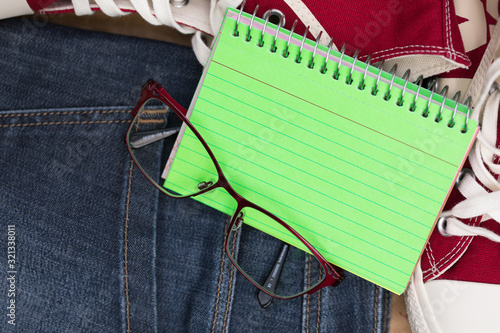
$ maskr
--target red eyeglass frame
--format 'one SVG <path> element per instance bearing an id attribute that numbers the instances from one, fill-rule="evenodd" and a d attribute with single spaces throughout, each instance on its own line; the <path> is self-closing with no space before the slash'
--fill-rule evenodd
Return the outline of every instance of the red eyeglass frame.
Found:
<path id="1" fill-rule="evenodd" d="M 159 190 L 170 197 L 175 198 L 187 198 L 196 196 L 213 190 L 220 187 L 225 189 L 237 202 L 237 207 L 231 219 L 227 232 L 226 241 L 225 245 L 227 254 L 234 266 L 253 284 L 258 288 L 271 296 L 282 299 L 291 299 L 306 294 L 312 294 L 321 289 L 328 286 L 337 286 L 343 279 L 342 270 L 333 268 L 335 267 L 327 262 L 324 258 L 312 245 L 289 225 L 278 217 L 261 207 L 244 198 L 235 191 L 229 183 L 212 151 L 201 135 L 190 121 L 186 118 L 187 110 L 175 101 L 157 81 L 150 80 L 141 87 L 141 96 L 139 101 L 132 112 L 133 118 L 128 128 L 126 136 L 126 142 L 128 151 L 134 162 L 147 179 Z M 155 98 L 166 104 L 191 130 L 202 144 L 208 153 L 217 171 L 218 177 L 218 181 L 203 189 L 197 193 L 183 196 L 173 196 L 151 178 L 142 168 L 140 164 L 136 159 L 133 150 L 130 145 L 129 138 L 132 128 L 144 105 L 150 98 Z M 317 259 L 322 266 L 326 274 L 323 280 L 311 289 L 288 297 L 277 295 L 268 291 L 250 277 L 244 271 L 233 258 L 228 247 L 229 239 L 229 234 L 234 227 L 238 228 L 242 220 L 241 216 L 242 210 L 247 207 L 257 210 L 271 218 L 280 224 L 304 244 L 308 249 Z"/>

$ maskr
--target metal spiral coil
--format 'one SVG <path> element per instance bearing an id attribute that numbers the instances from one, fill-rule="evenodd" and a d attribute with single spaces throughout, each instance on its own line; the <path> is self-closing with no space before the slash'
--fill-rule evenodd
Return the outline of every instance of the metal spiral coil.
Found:
<path id="1" fill-rule="evenodd" d="M 420 96 L 420 90 L 422 86 L 423 82 L 423 77 L 424 76 L 420 75 L 415 82 L 415 84 L 418 84 L 418 88 L 417 88 L 415 100 L 411 103 L 409 110 L 409 111 L 414 112 L 416 108 L 416 103 L 418 99 Z"/>
<path id="2" fill-rule="evenodd" d="M 403 106 L 403 99 L 406 91 L 407 85 L 409 81 L 409 77 L 411 72 L 410 69 L 407 69 L 407 70 L 402 77 L 403 80 L 405 80 L 404 87 L 403 85 L 402 93 L 397 102 L 396 101 L 396 105 L 401 106 Z"/>
<path id="3" fill-rule="evenodd" d="M 289 50 L 288 52 L 289 47 L 293 34 L 295 27 L 297 23 L 297 20 L 295 20 L 290 31 L 290 32 L 286 47 L 283 53 L 283 57 L 287 58 L 289 54 Z"/>
<path id="4" fill-rule="evenodd" d="M 312 55 L 311 59 L 308 65 L 309 68 L 312 69 L 313 69 L 315 64 L 314 61 L 316 54 L 319 42 L 322 35 L 322 31 L 321 30 L 316 39 L 316 42 Z"/>
<path id="5" fill-rule="evenodd" d="M 336 66 L 332 73 L 332 78 L 338 80 L 340 76 L 340 72 L 341 66 L 346 66 L 349 71 L 344 82 L 350 86 L 353 82 L 353 74 L 359 61 L 360 50 L 356 49 L 354 53 L 351 57 L 353 60 L 351 65 L 345 65 L 342 60 L 346 55 L 347 44 L 344 43 L 339 53 L 338 60 L 334 60 L 334 66 Z M 415 95 L 415 99 L 408 105 L 408 111 L 415 112 L 417 108 L 417 101 L 423 96 L 420 93 L 424 80 L 421 74 L 413 83 L 418 86 Z M 430 95 L 427 99 L 427 103 L 421 112 L 421 116 L 427 118 L 430 113 L 429 109 L 436 93 L 437 85 L 437 81 L 433 79 L 430 85 Z M 401 94 L 394 103 L 401 108 L 404 103 L 404 97 L 407 92 L 407 88 L 411 71 L 408 68 L 400 79 L 405 80 L 401 90 Z M 437 114 L 434 119 L 437 124 L 443 120 L 442 114 L 446 104 L 449 87 L 445 86 L 439 94 L 442 98 Z M 326 74 L 330 69 L 331 60 L 330 57 L 334 39 L 330 39 L 324 59 L 325 59 L 318 71 L 322 74 Z M 366 79 L 369 72 L 369 68 L 373 68 L 371 53 L 366 57 L 362 78 L 357 87 L 360 90 L 364 90 L 366 86 Z M 387 101 L 391 100 L 397 69 L 397 64 L 394 64 L 389 72 L 390 76 L 389 86 L 387 91 L 382 98 Z M 376 69 L 378 72 L 376 75 L 374 84 L 371 88 L 371 94 L 376 96 L 379 90 L 378 88 L 383 72 L 384 58 L 378 62 Z M 459 90 L 451 99 L 455 104 L 451 118 L 447 121 L 447 126 L 451 128 L 456 125 L 455 120 L 460 102 L 461 94 Z M 285 16 L 281 15 L 269 50 L 275 54 L 277 50 L 276 44 L 279 37 L 279 32 L 283 28 L 285 20 Z M 316 42 L 313 49 L 311 58 L 306 65 L 309 69 L 315 68 L 318 48 L 322 34 L 322 30 L 316 38 Z M 289 48 L 292 40 L 297 23 L 296 19 L 290 30 L 282 55 L 284 58 L 288 58 L 290 54 Z M 307 26 L 301 40 L 298 52 L 293 60 L 299 64 L 303 61 L 302 53 L 309 30 L 309 26 Z M 469 96 L 464 103 L 467 107 L 467 111 L 464 123 L 461 129 L 462 134 L 466 132 L 472 110 L 471 103 L 471 97 Z M 239 27 L 246 0 L 244 0 L 241 5 L 233 32 L 233 37 L 239 37 Z M 260 36 L 256 46 L 264 47 L 264 38 L 270 15 L 267 15 L 260 31 Z M 255 9 L 248 25 L 248 31 L 245 37 L 245 41 L 248 42 L 252 39 L 251 33 L 259 6 L 257 5 Z"/>
<path id="6" fill-rule="evenodd" d="M 270 16 L 267 16 L 264 23 L 263 27 L 261 31 L 261 35 L 259 40 L 257 44 L 259 47 L 263 47 L 264 43 L 264 41 L 263 40 L 267 25 L 269 21 Z M 279 29 L 276 30 L 279 31 Z"/>
<path id="7" fill-rule="evenodd" d="M 296 57 L 295 62 L 300 63 L 301 63 L 302 58 L 301 56 L 304 45 L 307 35 L 309 31 L 309 25 L 306 29 L 304 34 L 302 40 L 299 51 Z"/>
<path id="8" fill-rule="evenodd" d="M 421 115 L 426 118 L 429 114 L 429 109 L 432 99 L 433 101 L 433 96 L 437 87 L 437 80 L 435 79 L 433 79 L 431 83 L 431 90 L 430 88 L 431 93 L 426 107 L 423 111 Z"/>
<path id="9" fill-rule="evenodd" d="M 337 64 L 337 66 L 334 72 L 332 77 L 337 80 L 338 80 L 340 73 L 340 67 L 342 64 L 342 60 L 345 54 L 346 48 L 346 43 L 344 43 L 340 51 L 341 55 L 340 54 L 339 60 Z"/>
<path id="10" fill-rule="evenodd" d="M 239 12 L 238 17 L 236 21 L 235 27 L 233 31 L 233 36 L 238 37 L 239 35 L 238 26 L 241 19 L 241 14 L 242 16 L 243 9 L 246 3 L 246 0 L 243 0 L 242 5 L 241 3 L 241 8 Z"/>
<path id="11" fill-rule="evenodd" d="M 249 25 L 248 34 L 247 32 L 246 40 L 248 43 L 251 39 L 251 31 L 253 26 L 257 11 L 258 11 L 259 5 L 256 5 L 255 9 L 252 16 L 251 21 Z M 240 13 L 241 13 L 243 9 L 243 5 L 240 11 Z"/>
<path id="12" fill-rule="evenodd" d="M 351 67 L 350 72 L 346 79 L 346 83 L 350 85 L 353 82 L 352 75 L 353 74 L 356 62 L 357 61 L 360 50 L 358 49 L 356 49 L 355 54 L 354 52 L 353 59 L 354 59 Z"/>
<path id="13" fill-rule="evenodd" d="M 274 53 L 275 51 L 276 53 L 276 42 L 278 38 L 279 32 L 284 23 L 285 15 L 281 16 L 276 31 L 273 42 L 271 46 L 271 47 L 270 51 Z"/>
<path id="14" fill-rule="evenodd" d="M 378 73 L 375 85 L 372 89 L 371 94 L 372 92 L 372 95 L 376 96 L 378 92 L 378 85 L 380 81 L 381 76 L 383 69 L 382 71 L 382 67 L 385 61 L 385 59 L 382 59 L 379 64 L 377 68 L 378 69 Z"/>
<path id="15" fill-rule="evenodd" d="M 333 39 L 332 37 L 328 46 L 328 50 L 325 58 L 325 62 L 320 71 L 323 74 L 325 74 L 327 70 L 327 65 L 330 55 L 333 44 Z"/>
<path id="16" fill-rule="evenodd" d="M 371 62 L 371 54 L 369 54 L 366 61 L 365 62 L 366 65 L 362 80 L 361 81 L 359 85 L 358 84 L 358 89 L 363 90 L 364 90 L 365 86 L 365 82 L 364 84 Z"/>
<path id="17" fill-rule="evenodd" d="M 441 106 L 438 113 L 435 118 L 435 122 L 440 122 L 442 119 L 441 115 L 445 104 L 449 88 L 447 84 L 443 89 L 440 94 L 441 95 L 443 96 L 443 100 L 441 104 Z"/>
<path id="18" fill-rule="evenodd" d="M 397 64 L 394 64 L 389 73 L 393 75 L 392 76 L 389 86 L 389 88 L 388 90 L 384 96 L 384 98 L 386 101 L 390 100 L 391 96 L 391 93 L 390 95 L 394 82 L 394 81 L 396 74 L 395 74 L 397 70 Z"/>
<path id="19" fill-rule="evenodd" d="M 457 111 L 459 103 L 459 101 L 461 93 L 459 90 L 454 96 L 452 99 L 456 103 L 455 106 L 452 117 L 449 121 L 448 123 L 448 127 L 452 128 L 455 124 L 455 121 L 454 121 Z"/>

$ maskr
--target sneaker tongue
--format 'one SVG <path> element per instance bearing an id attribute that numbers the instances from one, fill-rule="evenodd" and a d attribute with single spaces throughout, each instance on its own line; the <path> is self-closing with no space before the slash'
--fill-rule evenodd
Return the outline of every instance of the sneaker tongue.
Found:
<path id="1" fill-rule="evenodd" d="M 55 2 L 58 0 L 25 0 L 33 11 L 38 11 L 43 9 Z"/>

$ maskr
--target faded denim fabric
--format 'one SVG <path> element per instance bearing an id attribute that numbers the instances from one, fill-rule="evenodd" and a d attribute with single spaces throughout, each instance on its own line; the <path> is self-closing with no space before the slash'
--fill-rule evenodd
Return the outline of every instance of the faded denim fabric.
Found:
<path id="1" fill-rule="evenodd" d="M 73 29 L 24 18 L 0 21 L 0 275 L 3 282 L 0 288 L 0 332 L 378 332 L 387 332 L 390 308 L 390 293 L 349 273 L 338 288 L 327 288 L 315 294 L 288 301 L 275 300 L 268 308 L 262 309 L 256 300 L 257 290 L 231 264 L 224 251 L 224 240 L 228 217 L 191 199 L 175 200 L 159 193 L 134 166 L 125 146 L 124 139 L 133 108 L 140 96 L 140 87 L 149 78 L 157 79 L 182 106 L 188 106 L 202 71 L 190 49 L 162 42 Z M 308 263 L 305 259 L 299 278 L 307 281 Z M 249 230 L 245 237 L 260 237 Z M 271 253 L 274 249 L 262 248 L 262 253 Z"/>

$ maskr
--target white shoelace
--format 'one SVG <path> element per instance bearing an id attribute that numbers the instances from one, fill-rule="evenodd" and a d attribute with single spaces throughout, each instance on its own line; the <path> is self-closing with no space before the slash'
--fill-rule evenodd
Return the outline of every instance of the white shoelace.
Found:
<path id="1" fill-rule="evenodd" d="M 470 163 L 475 177 L 468 173 L 458 185 L 458 189 L 466 199 L 456 205 L 449 211 L 443 212 L 442 216 L 446 218 L 446 225 L 443 230 L 449 235 L 458 236 L 482 236 L 496 242 L 500 242 L 500 235 L 480 226 L 469 226 L 456 218 L 467 219 L 481 217 L 481 222 L 492 219 L 500 224 L 500 180 L 496 179 L 500 174 L 500 149 L 495 147 L 498 133 L 498 116 L 500 104 L 500 88 L 494 81 L 500 77 L 500 58 L 491 65 L 486 75 L 484 87 L 474 111 L 473 118 L 480 121 L 482 125 L 475 144 L 469 156 Z"/>
<path id="2" fill-rule="evenodd" d="M 130 4 L 135 10 L 140 15 L 149 23 L 153 25 L 165 25 L 170 26 L 183 33 L 187 34 L 194 33 L 195 29 L 179 25 L 174 19 L 169 1 L 167 0 L 154 0 L 150 1 L 146 0 L 130 0 Z M 123 16 L 129 14 L 128 12 L 121 10 L 114 0 L 92 0 L 101 9 L 104 14 L 112 17 Z M 76 15 L 89 15 L 93 13 L 90 2 L 90 0 L 72 0 L 73 7 Z M 151 1 L 153 8 L 149 5 Z"/>
<path id="3" fill-rule="evenodd" d="M 128 8 L 132 8 L 143 18 L 149 23 L 153 25 L 166 25 L 174 28 L 184 34 L 193 34 L 192 41 L 193 50 L 199 62 L 204 66 L 210 54 L 210 48 L 206 41 L 202 38 L 202 32 L 190 27 L 182 25 L 176 22 L 169 0 L 92 0 L 102 11 L 106 15 L 113 17 L 122 16 L 130 13 L 127 11 L 123 11 L 115 2 L 121 3 Z M 243 0 L 210 0 L 210 11 L 205 13 L 208 17 L 212 31 L 206 31 L 212 34 L 217 32 L 222 21 L 225 12 L 228 6 L 237 7 Z M 89 15 L 93 13 L 91 4 L 91 0 L 71 0 L 76 15 Z"/>

